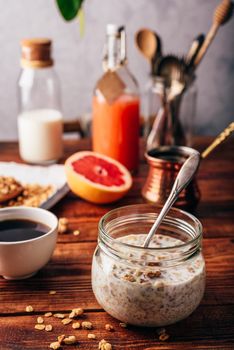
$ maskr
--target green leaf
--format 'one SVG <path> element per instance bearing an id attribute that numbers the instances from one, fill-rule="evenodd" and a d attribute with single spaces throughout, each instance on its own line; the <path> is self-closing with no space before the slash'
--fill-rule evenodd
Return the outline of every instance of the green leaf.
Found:
<path id="1" fill-rule="evenodd" d="M 57 4 L 61 14 L 66 21 L 69 21 L 75 18 L 81 7 L 84 0 L 56 0 Z"/>

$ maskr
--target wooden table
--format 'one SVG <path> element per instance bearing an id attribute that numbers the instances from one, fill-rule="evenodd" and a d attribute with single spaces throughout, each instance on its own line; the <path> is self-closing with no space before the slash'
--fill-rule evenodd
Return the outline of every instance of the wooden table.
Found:
<path id="1" fill-rule="evenodd" d="M 65 217 L 69 218 L 70 233 L 59 236 L 57 247 L 50 263 L 35 276 L 27 280 L 19 281 L 7 281 L 0 278 L 0 350 L 48 349 L 49 344 L 60 334 L 76 334 L 80 345 L 72 346 L 63 346 L 63 349 L 98 349 L 98 341 L 104 338 L 110 341 L 114 350 L 167 349 L 234 349 L 234 230 L 233 226 L 234 218 L 234 149 L 233 140 L 229 140 L 223 145 L 201 165 L 199 173 L 199 183 L 202 194 L 202 200 L 195 213 L 202 223 L 204 228 L 204 253 L 207 265 L 207 283 L 205 295 L 199 307 L 189 318 L 174 325 L 166 327 L 171 339 L 165 342 L 159 342 L 156 329 L 143 329 L 130 326 L 126 329 L 121 328 L 118 321 L 114 319 L 103 311 L 96 301 L 91 288 L 90 272 L 92 255 L 97 242 L 97 224 L 101 216 L 117 205 L 99 206 L 93 205 L 71 195 L 68 195 L 52 209 L 58 217 Z M 70 325 L 64 326 L 58 319 L 52 318 L 46 321 L 54 326 L 52 333 L 34 330 L 37 316 L 42 315 L 47 311 L 68 313 L 74 307 L 81 307 L 85 309 L 85 318 L 93 323 L 94 327 L 93 333 L 97 334 L 97 340 L 87 340 L 87 330 L 73 330 Z M 134 179 L 134 186 L 127 196 L 117 204 L 119 206 L 143 202 L 140 193 L 147 171 L 147 167 L 142 157 L 141 166 L 138 174 Z M 19 161 L 17 143 L 0 143 L 0 161 Z M 87 141 L 66 141 L 66 156 L 89 146 Z M 212 140 L 208 138 L 197 138 L 195 144 L 200 151 Z M 32 305 L 35 310 L 33 314 L 26 313 L 24 308 L 28 305 Z M 114 326 L 115 332 L 107 332 L 104 325 L 108 323 Z M 72 234 L 73 229 L 80 229 L 80 235 L 77 237 Z M 48 293 L 52 290 L 56 290 L 55 296 Z"/>

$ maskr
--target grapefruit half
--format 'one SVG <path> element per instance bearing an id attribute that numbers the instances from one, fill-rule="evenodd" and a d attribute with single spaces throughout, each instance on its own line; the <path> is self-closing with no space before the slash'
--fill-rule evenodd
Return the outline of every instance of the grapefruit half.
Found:
<path id="1" fill-rule="evenodd" d="M 94 203 L 101 204 L 110 203 L 116 201 L 124 196 L 128 191 L 132 185 L 132 177 L 128 170 L 121 164 L 117 161 L 111 158 L 92 151 L 82 151 L 74 154 L 67 159 L 65 163 L 65 171 L 68 185 L 73 193 L 86 200 Z"/>

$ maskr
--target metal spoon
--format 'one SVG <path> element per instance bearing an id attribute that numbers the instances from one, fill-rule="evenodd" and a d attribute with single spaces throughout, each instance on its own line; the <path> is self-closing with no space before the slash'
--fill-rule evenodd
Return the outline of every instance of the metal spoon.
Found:
<path id="1" fill-rule="evenodd" d="M 187 71 L 191 70 L 193 68 L 193 64 L 200 49 L 205 39 L 205 35 L 203 34 L 199 34 L 193 41 L 191 46 L 186 57 Z"/>
<path id="2" fill-rule="evenodd" d="M 166 215 L 178 197 L 180 193 L 190 182 L 198 169 L 200 162 L 200 153 L 194 150 L 194 154 L 189 157 L 185 162 L 181 168 L 177 176 L 170 194 L 167 200 L 157 218 L 155 222 L 149 232 L 144 242 L 143 247 L 148 247 L 151 240 Z"/>
<path id="3" fill-rule="evenodd" d="M 161 95 L 161 107 L 155 118 L 153 126 L 147 140 L 147 149 L 153 148 L 157 145 L 168 144 L 174 145 L 172 144 L 182 145 L 186 143 L 185 133 L 179 118 L 179 110 L 183 93 L 186 87 L 185 75 L 184 71 L 185 67 L 184 59 L 174 55 L 168 55 L 160 58 L 157 68 L 157 74 L 162 78 L 161 84 L 163 87 Z"/>
<path id="4" fill-rule="evenodd" d="M 157 71 L 157 75 L 162 77 L 166 80 L 165 81 L 167 87 L 171 87 L 172 83 L 172 82 L 176 81 L 180 82 L 184 82 L 185 77 L 184 76 L 185 68 L 186 68 L 184 60 L 175 55 L 170 55 L 165 56 L 161 58 L 158 64 Z"/>

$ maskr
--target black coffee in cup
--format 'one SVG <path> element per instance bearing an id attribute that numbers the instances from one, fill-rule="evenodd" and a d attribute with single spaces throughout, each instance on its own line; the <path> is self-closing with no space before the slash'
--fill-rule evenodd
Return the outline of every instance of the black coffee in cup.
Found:
<path id="1" fill-rule="evenodd" d="M 41 236 L 50 231 L 50 229 L 47 225 L 33 221 L 21 219 L 10 219 L 8 220 L 0 221 L 0 242 L 15 242 L 29 240 L 40 237 Z"/>

